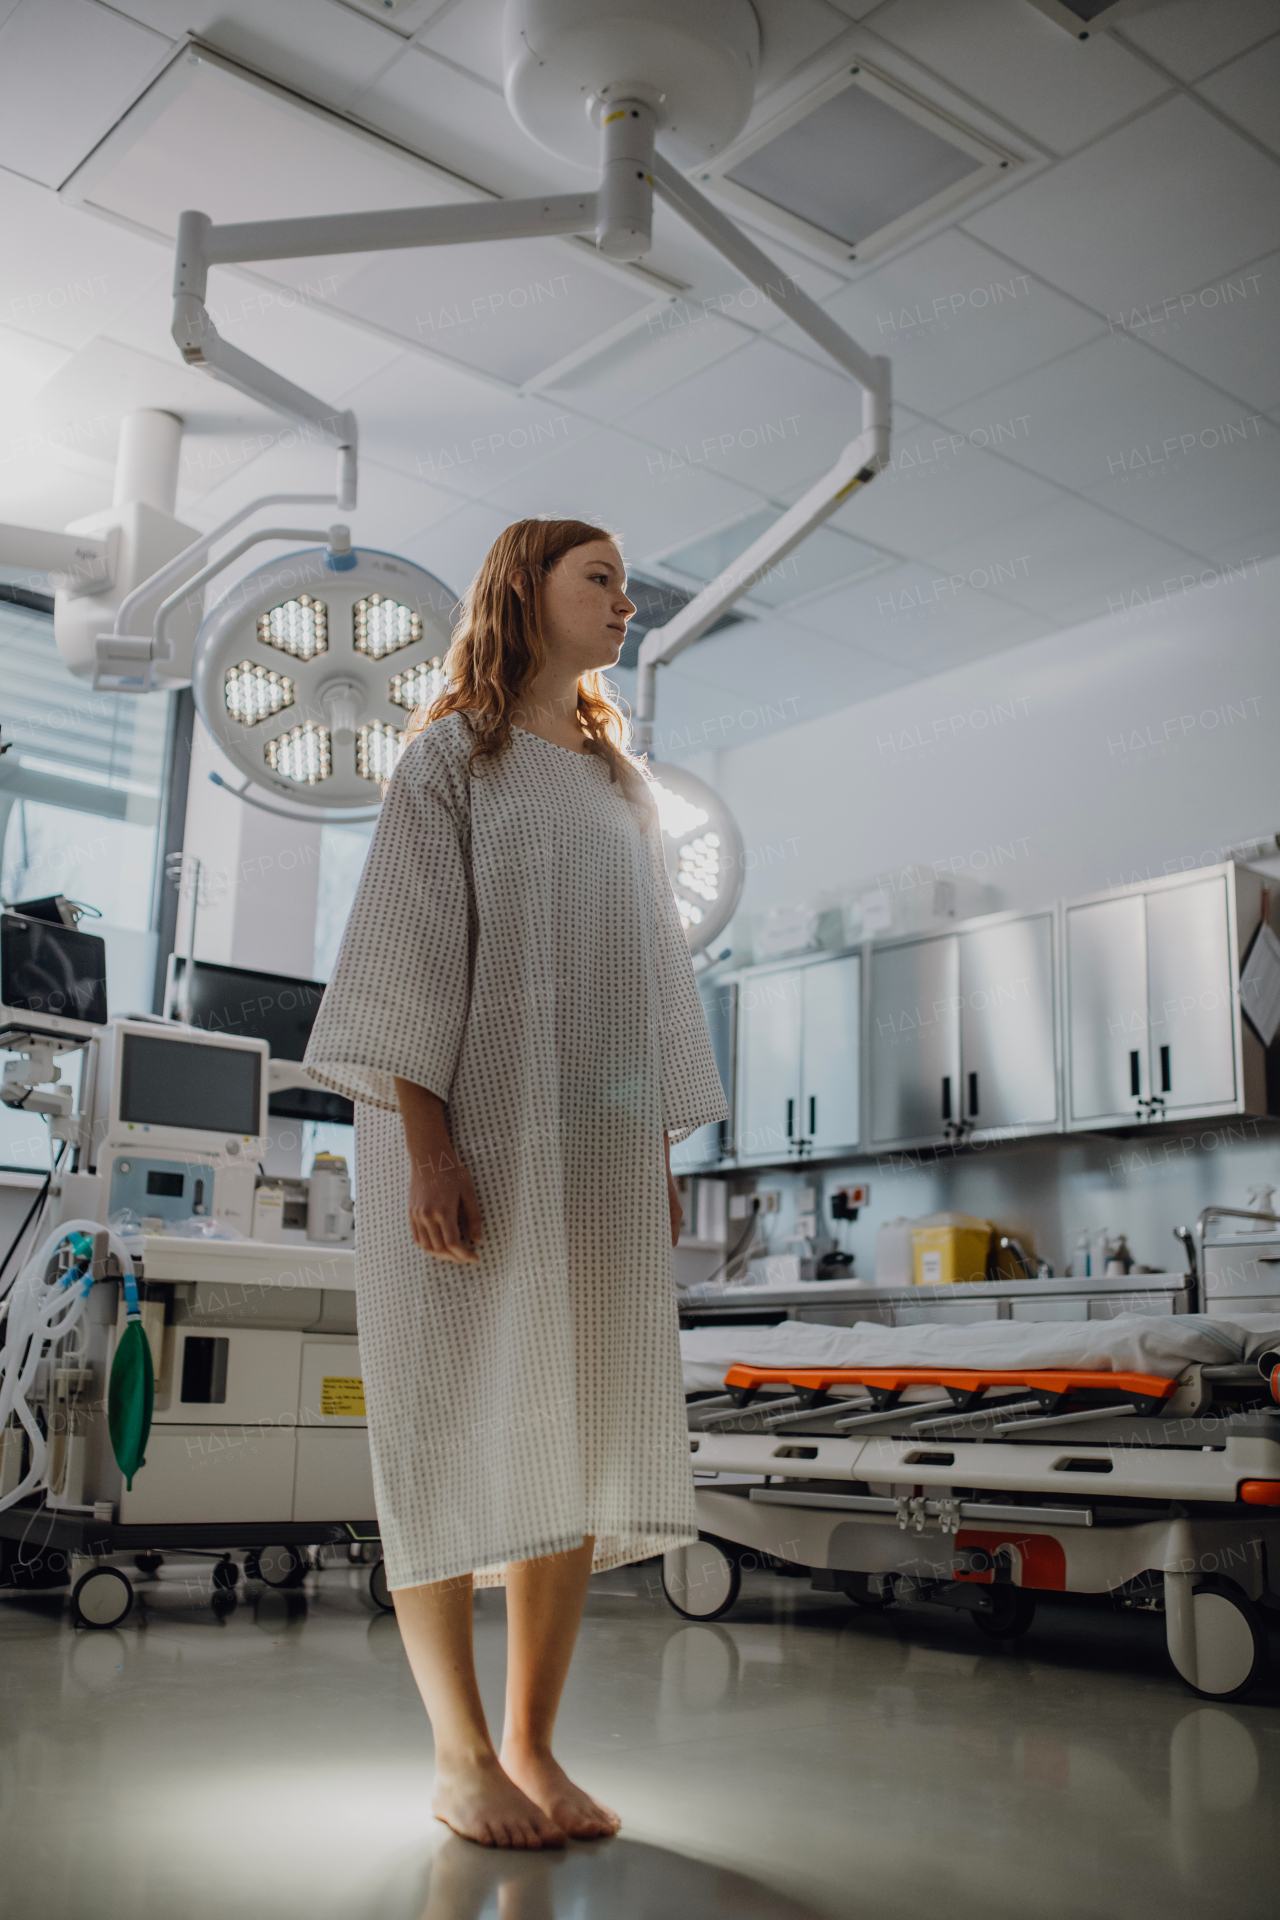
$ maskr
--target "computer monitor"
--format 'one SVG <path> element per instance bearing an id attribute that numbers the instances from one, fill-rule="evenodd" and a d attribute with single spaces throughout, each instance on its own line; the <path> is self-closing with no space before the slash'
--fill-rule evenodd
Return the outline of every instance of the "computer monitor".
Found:
<path id="1" fill-rule="evenodd" d="M 175 955 L 171 956 L 165 1009 L 170 1018 L 181 1018 L 211 1033 L 236 1034 L 267 1041 L 274 1059 L 302 1062 L 326 983 L 198 960 L 192 965 L 188 997 L 186 959 Z M 271 1093 L 268 1112 L 278 1118 L 354 1124 L 352 1101 L 320 1087 L 301 1087 Z"/>
<path id="2" fill-rule="evenodd" d="M 59 923 L 6 911 L 0 914 L 0 1044 L 12 1046 L 15 1040 L 30 1036 L 76 1041 L 86 1040 L 107 1021 L 106 951 L 104 938 Z"/>

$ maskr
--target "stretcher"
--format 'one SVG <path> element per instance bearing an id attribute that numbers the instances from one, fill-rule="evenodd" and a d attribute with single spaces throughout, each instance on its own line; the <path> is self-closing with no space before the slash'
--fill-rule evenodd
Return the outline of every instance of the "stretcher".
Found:
<path id="1" fill-rule="evenodd" d="M 819 1363 L 786 1347 L 814 1345 L 819 1330 L 746 1329 L 721 1337 L 756 1350 L 724 1368 L 720 1392 L 706 1391 L 706 1354 L 690 1350 L 688 1412 L 700 1539 L 664 1557 L 664 1586 L 671 1605 L 691 1619 L 717 1619 L 734 1605 L 743 1571 L 755 1567 L 804 1577 L 867 1608 L 942 1606 L 967 1613 L 982 1633 L 1008 1639 L 1027 1631 L 1040 1594 L 1106 1594 L 1118 1605 L 1163 1613 L 1171 1662 L 1186 1684 L 1205 1697 L 1234 1700 L 1255 1688 L 1267 1665 L 1267 1613 L 1280 1607 L 1280 1326 L 1188 1325 L 1185 1316 L 1175 1338 L 1165 1329 L 1088 1329 L 1091 1357 L 1151 1353 L 1147 1366 L 992 1364 L 1001 1335 L 967 1328 L 964 1344 L 986 1351 L 984 1365 L 949 1364 L 920 1350 L 949 1343 L 905 1329 L 877 1330 L 871 1341 L 831 1328 L 830 1349 L 869 1347 L 878 1362 L 895 1343 L 909 1364 Z M 1038 1345 L 1068 1351 L 1069 1336 L 1052 1327 Z M 1005 1340 L 1043 1359 L 1024 1329 Z M 774 1334 L 780 1349 L 771 1365 L 764 1351 Z"/>

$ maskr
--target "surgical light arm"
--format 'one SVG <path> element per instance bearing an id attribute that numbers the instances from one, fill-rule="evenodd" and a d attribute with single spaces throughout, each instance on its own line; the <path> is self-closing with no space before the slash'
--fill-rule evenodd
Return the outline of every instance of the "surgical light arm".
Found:
<path id="1" fill-rule="evenodd" d="M 318 431 L 340 451 L 340 503 L 354 502 L 358 432 L 353 414 L 333 409 L 222 340 L 204 305 L 210 265 L 519 238 L 591 234 L 601 252 L 614 259 L 638 259 L 649 249 L 654 191 L 833 359 L 863 390 L 861 430 L 832 468 L 728 569 L 663 627 L 651 630 L 641 646 L 636 745 L 642 752 L 651 745 L 657 666 L 673 659 L 888 462 L 891 409 L 890 363 L 885 357 L 868 355 L 753 242 L 653 148 L 654 114 L 645 101 L 616 101 L 601 121 L 601 180 L 595 193 L 219 225 L 195 210 L 180 216 L 176 263 L 173 335 L 185 358 L 277 411 Z"/>

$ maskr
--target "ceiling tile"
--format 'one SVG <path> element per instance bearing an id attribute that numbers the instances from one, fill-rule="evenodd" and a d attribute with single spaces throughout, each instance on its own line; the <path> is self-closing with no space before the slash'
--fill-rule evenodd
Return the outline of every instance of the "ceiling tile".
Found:
<path id="1" fill-rule="evenodd" d="M 9 327 L 0 326 L 0 391 L 4 392 L 6 404 L 5 433 L 11 431 L 14 417 L 35 401 L 41 389 L 70 358 L 71 349 Z"/>
<path id="2" fill-rule="evenodd" d="M 1112 319 L 1113 330 L 1118 326 L 1250 405 L 1268 411 L 1280 403 L 1280 256 L 1277 252 L 1206 286 L 1155 307 L 1134 308 Z"/>
<path id="3" fill-rule="evenodd" d="M 859 391 L 847 377 L 800 358 L 766 340 L 759 340 L 622 418 L 622 425 L 654 445 L 654 473 L 701 469 L 722 474 L 775 498 L 779 489 L 811 480 L 833 464 L 845 444 L 860 431 Z"/>
<path id="4" fill-rule="evenodd" d="M 895 426 L 891 466 L 841 508 L 831 524 L 895 554 L 930 561 L 954 544 L 996 531 L 1015 516 L 1061 499 L 1059 489 L 983 448 L 996 443 L 998 427 L 1015 428 L 1006 444 L 1016 444 L 1017 422 L 989 420 L 969 435 L 928 422 L 920 423 L 908 418 Z"/>
<path id="5" fill-rule="evenodd" d="M 1280 153 L 1280 39 L 1280 35 L 1201 82 L 1199 92 L 1233 120 L 1274 152 Z"/>
<path id="6" fill-rule="evenodd" d="M 1049 623 L 988 591 L 955 581 L 937 568 L 908 564 L 797 607 L 789 617 L 796 624 L 817 631 L 900 666 L 938 672 L 956 650 L 976 646 L 980 652 L 999 635 L 1035 636 L 1047 630 Z"/>
<path id="7" fill-rule="evenodd" d="M 536 145 L 515 123 L 499 90 L 420 49 L 411 46 L 350 109 L 358 118 L 438 164 L 498 194 L 517 197 L 544 192 L 581 190 L 584 173 Z"/>
<path id="8" fill-rule="evenodd" d="M 71 348 L 79 347 L 94 335 L 168 265 L 167 248 L 112 228 L 60 202 L 45 189 L 13 175 L 0 173 L 0 218 L 4 231 L 4 246 L 0 250 L 0 323 Z"/>
<path id="9" fill-rule="evenodd" d="M 681 298 L 649 314 L 646 321 L 618 342 L 556 380 L 552 390 L 586 412 L 606 421 L 617 419 L 743 347 L 750 336 L 715 313 Z"/>
<path id="10" fill-rule="evenodd" d="M 382 463 L 455 493 L 475 498 L 593 431 L 592 425 L 541 394 L 522 399 L 425 355 L 405 354 L 391 367 L 372 376 L 345 397 L 359 418 L 362 447 L 368 447 Z"/>
<path id="11" fill-rule="evenodd" d="M 765 97 L 798 67 L 847 29 L 847 22 L 821 0 L 753 0 L 761 30 L 761 57 L 756 90 L 758 98 Z"/>
<path id="12" fill-rule="evenodd" d="M 500 89 L 503 84 L 501 41 L 505 0 L 453 0 L 417 37 L 418 44 L 427 47 Z"/>
<path id="13" fill-rule="evenodd" d="M 944 79 L 1057 153 L 1070 153 L 1166 91 L 1168 83 L 1139 58 L 1104 34 L 1078 41 L 1022 0 L 967 0 L 959 7 L 951 0 L 892 0 L 875 14 L 874 30 Z"/>
<path id="14" fill-rule="evenodd" d="M 655 290 L 636 279 L 621 277 L 598 260 L 592 248 L 559 241 L 515 240 L 364 256 L 340 281 L 334 304 L 461 364 L 519 385 L 617 324 L 641 312 L 653 302 Z"/>
<path id="15" fill-rule="evenodd" d="M 249 69 L 325 104 L 343 106 L 367 86 L 404 45 L 400 37 L 377 20 L 331 0 L 128 0 L 128 14 L 179 41 L 190 33 Z"/>
<path id="16" fill-rule="evenodd" d="M 675 471 L 652 467 L 650 449 L 607 427 L 552 454 L 525 475 L 506 477 L 487 495 L 491 504 L 510 511 L 511 516 L 541 514 L 581 518 L 618 528 L 629 565 L 635 566 L 687 539 L 690 529 L 732 520 L 759 502 L 739 485 L 701 465 Z"/>
<path id="17" fill-rule="evenodd" d="M 1026 431 L 1005 453 L 1019 464 L 1087 494 L 1125 518 L 1197 552 L 1235 528 L 1245 533 L 1265 520 L 1267 498 L 1280 484 L 1277 449 L 1280 438 L 1267 420 L 1238 407 L 1200 379 L 1120 333 L 1113 333 L 949 416 L 958 429 L 973 428 L 984 410 L 1026 422 Z"/>
<path id="18" fill-rule="evenodd" d="M 0 165 L 50 186 L 58 186 L 129 106 L 172 51 L 169 40 L 90 0 L 23 0 L 0 27 Z"/>
<path id="19" fill-rule="evenodd" d="M 1184 80 L 1193 81 L 1276 31 L 1276 0 L 1213 0 L 1210 6 L 1203 0 L 1161 0 L 1160 4 L 1126 16 L 1118 24 L 1120 35 L 1145 51 Z"/>
<path id="20" fill-rule="evenodd" d="M 981 588 L 990 582 L 1003 595 L 1062 624 L 1073 624 L 1117 610 L 1143 580 L 1181 575 L 1196 564 L 1184 551 L 1118 520 L 1113 514 L 1071 497 L 1058 498 L 1053 504 L 1017 518 L 979 541 L 967 541 L 936 555 L 937 569 L 952 578 Z"/>
<path id="21" fill-rule="evenodd" d="M 1163 300 L 1221 276 L 1280 244 L 1280 169 L 1190 98 L 1178 97 L 1161 105 L 965 221 L 967 230 L 1050 282 L 1105 313 Z"/>
<path id="22" fill-rule="evenodd" d="M 320 299 L 266 284 L 234 270 L 214 268 L 209 275 L 207 308 L 222 338 L 303 387 L 338 404 L 354 385 L 403 357 L 404 349 L 333 313 Z M 171 270 L 166 269 L 103 329 L 105 336 L 176 364 L 180 357 L 170 331 L 173 307 Z"/>
<path id="23" fill-rule="evenodd" d="M 869 352 L 890 357 L 895 397 L 928 415 L 1004 382 L 1015 373 L 1039 364 L 1095 335 L 1104 325 L 1096 316 L 953 228 L 879 267 L 824 303 L 828 313 Z M 796 331 L 789 325 L 783 338 L 791 345 Z"/>

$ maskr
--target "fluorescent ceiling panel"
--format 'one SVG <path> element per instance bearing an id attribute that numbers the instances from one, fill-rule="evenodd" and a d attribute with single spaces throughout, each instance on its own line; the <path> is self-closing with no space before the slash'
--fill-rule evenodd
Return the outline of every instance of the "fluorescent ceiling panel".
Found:
<path id="1" fill-rule="evenodd" d="M 864 90 L 848 87 L 732 168 L 724 177 L 853 248 L 873 233 L 980 170 L 981 162 Z"/>
<path id="2" fill-rule="evenodd" d="M 863 260 L 904 239 L 926 223 L 961 205 L 1013 164 L 1013 157 L 864 62 L 844 59 L 839 68 L 740 139 L 694 177 L 744 213 L 834 258 Z"/>

